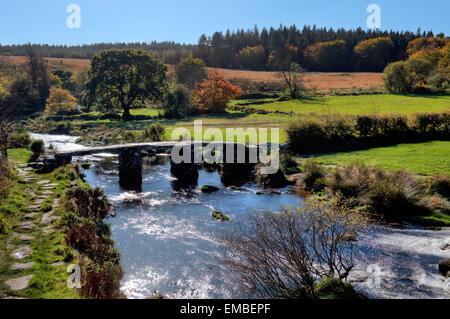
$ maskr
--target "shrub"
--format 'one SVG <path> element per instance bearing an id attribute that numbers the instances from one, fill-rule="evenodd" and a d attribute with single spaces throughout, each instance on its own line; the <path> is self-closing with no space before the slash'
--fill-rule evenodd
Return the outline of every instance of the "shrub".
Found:
<path id="1" fill-rule="evenodd" d="M 79 186 L 73 189 L 68 189 L 63 196 L 62 205 L 66 212 L 63 218 L 63 224 L 67 227 L 66 242 L 72 247 L 78 250 L 83 256 L 81 265 L 83 269 L 82 274 L 82 285 L 81 292 L 83 296 L 91 298 L 105 299 L 118 298 L 122 296 L 120 289 L 120 281 L 123 276 L 123 272 L 120 263 L 120 253 L 113 247 L 114 243 L 110 238 L 111 233 L 109 225 L 103 222 L 104 219 L 109 211 L 110 206 L 102 190 L 98 188 L 95 189 Z"/>
<path id="2" fill-rule="evenodd" d="M 103 191 L 99 187 L 93 188 L 89 188 L 81 186 L 76 187 L 71 189 L 69 189 L 65 192 L 63 204 L 66 212 L 72 212 L 82 217 L 86 217 L 104 219 L 108 215 L 111 208 L 111 204 L 108 201 L 106 196 Z"/>
<path id="3" fill-rule="evenodd" d="M 319 298 L 324 299 L 368 299 L 365 296 L 357 292 L 352 285 L 344 282 L 340 279 L 336 278 L 325 278 L 317 285 L 317 294 Z"/>
<path id="4" fill-rule="evenodd" d="M 2 199 L 6 198 L 12 185 L 11 182 L 10 170 L 8 162 L 6 157 L 1 155 L 0 156 L 0 199 Z"/>
<path id="5" fill-rule="evenodd" d="M 8 142 L 8 147 L 11 148 L 18 148 L 27 147 L 29 146 L 31 141 L 30 136 L 28 132 L 25 127 L 19 127 L 19 128 L 15 130 L 10 134 L 9 133 Z"/>
<path id="6" fill-rule="evenodd" d="M 311 154 L 337 152 L 371 148 L 403 143 L 416 142 L 439 139 L 449 139 L 450 116 L 449 112 L 432 114 L 414 114 L 408 118 L 396 115 L 373 116 L 333 115 L 323 115 L 312 118 L 302 118 L 290 123 L 287 130 L 289 147 L 292 152 L 304 155 Z"/>
<path id="7" fill-rule="evenodd" d="M 178 85 L 170 91 L 166 99 L 166 102 L 163 107 L 164 112 L 164 116 L 168 118 L 175 118 L 182 117 L 186 116 L 190 114 L 194 111 L 193 107 L 191 105 L 190 97 L 190 93 L 187 88 L 181 85 Z"/>
<path id="8" fill-rule="evenodd" d="M 428 192 L 432 194 L 437 194 L 441 195 L 450 200 L 450 176 L 439 174 L 429 180 L 428 185 Z"/>
<path id="9" fill-rule="evenodd" d="M 433 67 L 431 63 L 426 60 L 414 58 L 407 61 L 400 61 L 389 64 L 384 71 L 383 79 L 386 89 L 391 93 L 411 93 L 420 83 L 424 82 L 429 75 Z"/>
<path id="10" fill-rule="evenodd" d="M 305 174 L 303 181 L 307 189 L 312 190 L 310 191 L 318 192 L 323 190 L 325 186 L 325 169 L 312 159 L 308 159 L 303 166 L 303 170 Z"/>
<path id="11" fill-rule="evenodd" d="M 342 208 L 319 201 L 312 197 L 305 200 L 302 206 L 295 208 L 281 207 L 279 211 L 261 210 L 247 216 L 244 220 L 236 222 L 232 230 L 225 238 L 225 243 L 234 253 L 226 260 L 226 264 L 241 278 L 243 283 L 249 287 L 262 297 L 275 298 L 319 298 L 319 291 L 316 280 L 331 277 L 346 278 L 354 265 L 354 242 L 346 240 L 349 234 L 359 234 L 364 230 L 365 220 L 359 215 Z"/>
<path id="12" fill-rule="evenodd" d="M 0 234 L 7 234 L 9 231 L 9 226 L 7 222 L 6 221 L 6 220 L 2 214 L 0 214 Z"/>
<path id="13" fill-rule="evenodd" d="M 154 123 L 148 127 L 145 128 L 143 133 L 144 137 L 146 140 L 155 141 L 160 141 L 162 140 L 165 133 L 165 128 L 159 123 Z"/>
<path id="14" fill-rule="evenodd" d="M 120 291 L 120 281 L 123 276 L 123 272 L 119 266 L 109 263 L 102 265 L 91 265 L 88 267 L 84 267 L 86 271 L 83 271 L 81 293 L 85 296 L 96 299 L 115 299 L 119 298 L 123 295 Z"/>
<path id="15" fill-rule="evenodd" d="M 39 158 L 44 152 L 45 148 L 44 147 L 44 142 L 41 140 L 33 140 L 31 144 L 30 148 L 33 153 L 32 157 L 35 159 Z"/>

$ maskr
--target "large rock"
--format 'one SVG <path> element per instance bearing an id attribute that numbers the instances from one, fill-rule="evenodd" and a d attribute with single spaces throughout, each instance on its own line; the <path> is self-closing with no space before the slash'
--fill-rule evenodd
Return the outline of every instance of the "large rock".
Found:
<path id="1" fill-rule="evenodd" d="M 439 272 L 444 276 L 449 277 L 450 275 L 450 259 L 446 259 L 439 262 Z"/>
<path id="2" fill-rule="evenodd" d="M 289 182 L 280 168 L 276 173 L 272 174 L 263 174 L 262 171 L 262 167 L 258 167 L 256 170 L 255 177 L 255 181 L 262 186 L 266 188 L 281 188 L 286 186 L 290 183 Z"/>
<path id="3" fill-rule="evenodd" d="M 220 188 L 215 186 L 210 185 L 206 185 L 201 187 L 201 192 L 205 193 L 209 193 L 216 192 L 220 190 Z"/>

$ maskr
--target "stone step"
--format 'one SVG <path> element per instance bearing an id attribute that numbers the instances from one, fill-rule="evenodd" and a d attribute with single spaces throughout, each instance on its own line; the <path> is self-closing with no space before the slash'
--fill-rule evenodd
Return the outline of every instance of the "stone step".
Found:
<path id="1" fill-rule="evenodd" d="M 29 209 L 34 211 L 39 210 L 41 209 L 41 205 L 33 205 L 28 207 Z"/>
<path id="2" fill-rule="evenodd" d="M 33 277 L 33 275 L 29 275 L 27 276 L 21 277 L 8 280 L 9 281 L 5 281 L 5 283 L 11 290 L 16 291 L 22 290 L 28 287 L 30 281 Z"/>
<path id="3" fill-rule="evenodd" d="M 26 222 L 19 224 L 17 227 L 18 229 L 23 230 L 29 230 L 33 229 L 36 225 L 34 223 L 30 222 Z"/>
<path id="4" fill-rule="evenodd" d="M 48 226 L 43 227 L 43 233 L 47 235 L 51 234 L 55 231 L 52 225 L 48 225 Z"/>
<path id="5" fill-rule="evenodd" d="M 36 183 L 36 184 L 40 185 L 49 184 L 52 182 L 49 180 L 43 180 Z"/>
<path id="6" fill-rule="evenodd" d="M 18 249 L 17 249 L 10 254 L 10 256 L 16 259 L 20 259 L 18 260 L 24 259 L 30 256 L 33 252 L 33 250 L 28 246 L 24 246 Z"/>
<path id="7" fill-rule="evenodd" d="M 66 264 L 62 261 L 60 261 L 58 262 L 53 263 L 50 265 L 54 267 L 58 267 L 64 265 Z"/>
<path id="8" fill-rule="evenodd" d="M 45 190 L 41 193 L 44 195 L 52 195 L 53 193 L 53 191 L 49 190 Z"/>
<path id="9" fill-rule="evenodd" d="M 17 263 L 13 264 L 10 268 L 11 271 L 18 270 L 24 270 L 32 268 L 34 266 L 35 262 L 31 262 L 27 263 Z"/>
<path id="10" fill-rule="evenodd" d="M 30 213 L 25 215 L 25 219 L 31 220 L 35 219 L 38 214 L 39 213 Z"/>
<path id="11" fill-rule="evenodd" d="M 24 234 L 20 234 L 14 233 L 13 236 L 18 238 L 19 240 L 24 242 L 28 242 L 34 239 L 34 237 L 29 235 Z"/>

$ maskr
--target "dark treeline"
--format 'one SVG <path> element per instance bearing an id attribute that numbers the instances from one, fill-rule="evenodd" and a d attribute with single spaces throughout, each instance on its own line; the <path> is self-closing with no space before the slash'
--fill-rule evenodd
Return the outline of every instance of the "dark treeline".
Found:
<path id="1" fill-rule="evenodd" d="M 216 32 L 211 36 L 201 35 L 197 45 L 179 44 L 174 42 L 130 43 L 105 43 L 77 46 L 33 45 L 43 56 L 61 58 L 90 58 L 99 51 L 115 48 L 121 49 L 126 48 L 141 49 L 153 52 L 169 64 L 176 64 L 183 58 L 190 55 L 203 59 L 208 66 L 226 68 L 257 70 L 279 70 L 287 67 L 290 63 L 294 62 L 311 71 L 382 71 L 387 64 L 394 61 L 402 60 L 407 58 L 406 48 L 409 42 L 417 38 L 435 36 L 432 31 L 422 32 L 419 28 L 418 32 L 400 31 L 364 30 L 360 28 L 352 30 L 320 28 L 308 26 L 299 29 L 294 25 L 260 30 L 256 25 L 253 29 L 236 31 Z M 0 55 L 26 55 L 26 45 L 12 45 L 10 46 L 0 46 Z M 373 42 L 368 45 L 363 45 L 364 52 L 355 50 L 361 42 L 377 38 L 389 38 L 393 42 L 379 44 L 380 48 L 374 48 Z M 382 62 L 371 64 L 370 56 L 382 56 Z M 328 42 L 324 46 L 316 44 Z M 362 56 L 367 61 L 359 61 Z M 440 38 L 445 34 L 438 34 Z"/>

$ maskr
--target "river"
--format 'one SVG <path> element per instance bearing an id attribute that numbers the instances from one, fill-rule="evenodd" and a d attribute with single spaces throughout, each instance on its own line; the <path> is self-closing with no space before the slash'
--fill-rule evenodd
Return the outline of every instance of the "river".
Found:
<path id="1" fill-rule="evenodd" d="M 79 160 L 88 160 L 95 164 L 92 168 L 84 171 L 85 179 L 90 185 L 102 188 L 114 206 L 116 217 L 109 219 L 115 245 L 121 253 L 121 263 L 125 273 L 122 283 L 122 290 L 128 298 L 146 298 L 158 292 L 170 298 L 231 298 L 254 297 L 240 290 L 236 278 L 225 269 L 221 262 L 226 250 L 222 243 L 222 237 L 233 222 L 256 208 L 276 209 L 281 206 L 300 206 L 303 200 L 291 186 L 280 190 L 281 194 L 256 194 L 262 190 L 257 185 L 249 184 L 238 190 L 227 189 L 221 183 L 219 174 L 200 171 L 198 186 L 213 185 L 220 187 L 220 191 L 212 194 L 203 194 L 198 190 L 182 194 L 173 190 L 169 164 L 163 161 L 157 165 L 144 165 L 142 193 L 126 192 L 120 188 L 116 157 L 103 154 L 97 157 L 91 156 Z M 411 226 L 393 227 L 373 224 L 358 242 L 359 253 L 355 269 L 350 276 L 357 289 L 374 298 L 449 298 L 448 280 L 438 274 L 437 267 L 439 260 L 450 257 L 450 245 L 446 248 L 445 243 L 450 244 L 450 228 L 436 231 Z M 81 148 L 75 143 L 76 137 L 33 134 L 32 139 L 43 139 L 47 147 L 51 144 L 58 149 Z M 212 210 L 219 210 L 230 216 L 231 222 L 219 222 L 211 218 Z"/>

